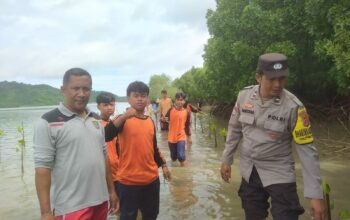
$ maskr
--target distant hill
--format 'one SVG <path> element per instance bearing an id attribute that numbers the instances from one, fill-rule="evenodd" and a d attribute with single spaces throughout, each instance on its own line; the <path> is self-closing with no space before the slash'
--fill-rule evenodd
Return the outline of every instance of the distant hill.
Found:
<path id="1" fill-rule="evenodd" d="M 59 89 L 44 84 L 38 85 L 33 85 L 15 82 L 2 81 L 0 84 L 0 108 L 20 107 L 27 106 L 36 106 L 55 105 L 62 101 L 63 97 L 61 94 Z M 90 98 L 90 102 L 94 102 L 96 97 L 101 91 L 92 91 Z M 127 101 L 126 97 L 122 97 L 116 96 L 116 100 L 120 102 Z"/>

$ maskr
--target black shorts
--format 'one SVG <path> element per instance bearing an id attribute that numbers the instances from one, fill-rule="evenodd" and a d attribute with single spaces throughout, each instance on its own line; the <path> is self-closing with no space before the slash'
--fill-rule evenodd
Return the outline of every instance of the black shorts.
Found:
<path id="1" fill-rule="evenodd" d="M 140 210 L 142 215 L 142 220 L 154 220 L 157 218 L 159 211 L 160 182 L 158 177 L 156 180 L 151 183 L 147 185 L 126 185 L 119 182 L 116 183 L 120 204 L 120 220 L 134 220 L 137 218 L 138 210 Z"/>
<path id="2" fill-rule="evenodd" d="M 263 186 L 260 178 L 255 167 L 254 166 L 250 177 L 249 184 L 242 178 L 241 185 L 238 194 L 241 198 L 242 202 L 242 206 L 245 212 L 246 220 L 259 220 L 267 218 L 270 205 L 268 201 L 269 197 L 271 197 L 271 206 L 272 204 L 271 213 L 274 220 L 297 220 L 299 215 L 304 214 L 304 209 L 300 204 L 299 199 L 296 188 L 296 183 L 287 183 L 275 184 L 264 187 Z"/>

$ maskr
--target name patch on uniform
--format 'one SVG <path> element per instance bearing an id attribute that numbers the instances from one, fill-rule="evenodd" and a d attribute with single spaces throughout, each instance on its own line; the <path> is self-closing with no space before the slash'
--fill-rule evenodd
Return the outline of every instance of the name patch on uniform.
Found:
<path id="1" fill-rule="evenodd" d="M 272 115 L 269 114 L 268 117 L 268 119 L 279 121 L 283 121 L 283 123 L 286 119 L 283 117 Z"/>
<path id="2" fill-rule="evenodd" d="M 251 102 L 247 101 L 249 102 L 244 103 L 242 110 L 243 114 L 244 113 L 254 114 L 254 109 L 253 111 L 254 106 Z"/>
<path id="3" fill-rule="evenodd" d="M 242 112 L 252 114 L 254 114 L 254 110 L 248 109 L 242 109 Z"/>
<path id="4" fill-rule="evenodd" d="M 306 144 L 310 143 L 314 141 L 313 135 L 311 130 L 311 126 L 310 124 L 308 115 L 305 108 L 304 107 L 300 107 L 298 108 L 297 117 L 297 121 L 294 129 L 292 135 L 293 133 L 293 137 L 294 141 L 298 144 Z"/>

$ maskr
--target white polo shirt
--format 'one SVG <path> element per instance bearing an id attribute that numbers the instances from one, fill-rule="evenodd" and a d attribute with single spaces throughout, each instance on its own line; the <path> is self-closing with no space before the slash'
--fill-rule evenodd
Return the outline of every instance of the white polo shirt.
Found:
<path id="1" fill-rule="evenodd" d="M 108 192 L 106 180 L 105 157 L 106 159 L 106 148 L 104 136 L 104 129 L 95 113 L 89 112 L 85 118 L 80 117 L 75 113 L 69 110 L 61 103 L 59 107 L 43 115 L 36 125 L 34 132 L 34 156 L 35 168 L 47 168 L 51 169 L 51 185 L 50 192 L 51 206 L 56 215 L 62 215 L 85 208 L 98 205 L 108 200 Z"/>

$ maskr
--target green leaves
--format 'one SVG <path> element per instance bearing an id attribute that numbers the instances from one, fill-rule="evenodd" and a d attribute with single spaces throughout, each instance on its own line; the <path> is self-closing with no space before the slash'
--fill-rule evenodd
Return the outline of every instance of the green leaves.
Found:
<path id="1" fill-rule="evenodd" d="M 17 131 L 22 134 L 24 131 L 24 127 L 22 126 L 17 126 Z"/>
<path id="2" fill-rule="evenodd" d="M 156 75 L 152 75 L 148 84 L 150 88 L 150 94 L 149 96 L 151 100 L 156 99 L 160 97 L 161 90 L 165 89 L 166 90 L 167 90 L 169 98 L 170 97 L 174 97 L 174 96 L 177 91 L 177 89 L 171 85 L 172 83 L 170 76 L 167 75 L 163 73 L 162 74 Z"/>
<path id="3" fill-rule="evenodd" d="M 225 137 L 227 136 L 227 129 L 226 128 L 222 128 L 220 131 L 220 136 Z"/>
<path id="4" fill-rule="evenodd" d="M 26 144 L 24 134 L 24 126 L 22 121 L 21 125 L 18 125 L 17 128 L 18 133 L 20 134 L 22 138 L 18 140 L 19 147 L 20 145 L 22 148 L 25 147 L 25 142 Z M 18 152 L 18 149 L 17 150 Z"/>
<path id="5" fill-rule="evenodd" d="M 24 146 L 25 144 L 25 140 L 24 139 L 20 139 L 19 141 L 18 139 L 18 143 L 20 146 Z"/>
<path id="6" fill-rule="evenodd" d="M 18 140 L 18 145 L 20 145 L 16 147 L 16 151 L 20 151 L 21 153 L 21 171 L 23 176 L 24 174 L 24 151 L 26 142 L 25 141 L 24 130 L 24 126 L 22 121 L 21 125 L 17 126 L 17 129 L 21 136 L 21 139 Z"/>
<path id="7" fill-rule="evenodd" d="M 339 0 L 335 1 L 323 1 L 309 0 L 308 2 L 311 6 L 306 7 L 306 12 L 311 16 L 308 20 L 310 33 L 317 38 L 315 42 L 315 52 L 322 61 L 328 60 L 327 61 L 332 64 L 329 68 L 329 77 L 335 85 L 338 93 L 344 95 L 350 95 L 350 23 L 350 4 L 346 1 Z M 317 17 L 318 14 L 322 14 L 324 18 L 320 16 Z"/>
<path id="8" fill-rule="evenodd" d="M 220 136 L 224 138 L 224 141 L 226 141 L 227 133 L 227 129 L 226 128 L 222 128 L 219 133 Z"/>
<path id="9" fill-rule="evenodd" d="M 217 130 L 217 124 L 214 120 L 210 120 L 210 122 L 209 127 L 211 132 L 215 133 Z"/>
<path id="10" fill-rule="evenodd" d="M 216 10 L 207 10 L 207 25 L 211 37 L 205 46 L 203 58 L 205 62 L 203 67 L 204 71 L 200 71 L 200 68 L 192 69 L 184 74 L 178 81 L 178 85 L 192 97 L 202 96 L 212 103 L 233 103 L 238 92 L 245 86 L 256 83 L 254 77 L 258 55 L 268 52 L 278 52 L 286 54 L 289 58 L 290 74 L 288 85 L 290 90 L 297 91 L 301 99 L 306 99 L 313 102 L 322 104 L 333 99 L 335 94 L 350 95 L 350 6 L 349 1 L 341 0 L 330 1 L 322 0 L 307 0 L 303 1 L 287 0 L 282 1 L 276 0 L 256 0 L 252 1 L 240 0 L 218 0 Z M 199 83 L 200 79 L 205 79 Z"/>
<path id="11" fill-rule="evenodd" d="M 209 93 L 211 93 L 209 84 L 206 80 L 206 77 L 205 68 L 198 68 L 192 67 L 189 71 L 185 72 L 181 77 L 181 78 L 175 80 L 173 84 L 175 86 L 179 89 L 184 92 L 188 95 L 187 100 L 190 101 L 195 102 L 202 98 L 209 99 Z"/>
<path id="12" fill-rule="evenodd" d="M 331 190 L 329 184 L 327 183 L 325 179 L 322 180 L 322 187 L 324 196 L 325 195 L 329 195 Z"/>
<path id="13" fill-rule="evenodd" d="M 339 219 L 342 220 L 350 220 L 350 214 L 348 210 L 342 210 L 339 214 Z"/>
<path id="14" fill-rule="evenodd" d="M 324 197 L 327 203 L 328 210 L 328 214 L 330 214 L 330 210 L 334 209 L 335 206 L 335 202 L 333 201 L 331 202 L 329 201 L 331 189 L 329 185 L 324 178 L 322 181 L 322 188 Z M 342 220 L 350 220 L 350 214 L 348 210 L 341 210 L 339 214 L 339 219 Z"/>

